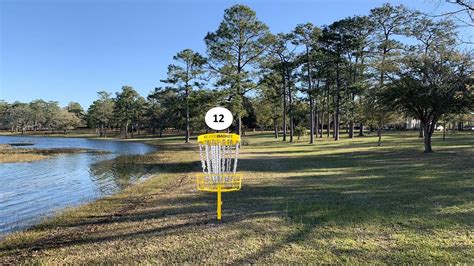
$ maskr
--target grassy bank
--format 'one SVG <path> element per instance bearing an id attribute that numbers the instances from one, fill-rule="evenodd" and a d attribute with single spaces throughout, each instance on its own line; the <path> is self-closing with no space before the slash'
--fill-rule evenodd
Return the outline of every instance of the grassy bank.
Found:
<path id="1" fill-rule="evenodd" d="M 88 129 L 75 129 L 66 132 L 66 133 L 59 131 L 50 132 L 52 131 L 36 131 L 38 132 L 30 131 L 26 131 L 22 134 L 21 132 L 15 132 L 4 130 L 0 130 L 0 136 L 26 136 L 49 137 L 65 137 L 72 138 L 77 137 L 88 138 L 92 138 L 97 137 L 97 135 L 94 130 Z"/>
<path id="2" fill-rule="evenodd" d="M 162 146 L 159 151 L 146 157 L 141 163 L 158 165 L 161 171 L 151 178 L 119 193 L 84 206 L 66 211 L 30 230 L 13 234 L 0 242 L 0 263 L 17 262 L 70 263 L 124 263 L 134 261 L 171 263 L 178 262 L 236 263 L 367 262 L 401 263 L 406 262 L 474 262 L 474 202 L 474 135 L 460 134 L 449 136 L 446 142 L 434 137 L 435 154 L 422 154 L 422 141 L 413 133 L 387 135 L 381 147 L 376 147 L 376 136 L 336 141 L 320 138 L 315 145 L 307 145 L 307 138 L 293 144 L 274 140 L 270 135 L 258 134 L 246 137 L 248 145 L 243 147 L 238 168 L 245 176 L 242 191 L 223 194 L 223 222 L 215 221 L 215 194 L 195 192 L 194 173 L 200 171 L 199 155 L 195 144 L 185 145 L 177 138 L 141 140 Z"/>
<path id="3" fill-rule="evenodd" d="M 0 144 L 0 163 L 4 163 L 23 162 L 35 161 L 49 158 L 52 156 L 63 154 L 82 153 L 86 152 L 95 153 L 103 153 L 103 151 L 98 151 L 90 149 L 74 148 L 65 148 L 43 149 L 19 148 L 15 148 L 10 145 Z"/>

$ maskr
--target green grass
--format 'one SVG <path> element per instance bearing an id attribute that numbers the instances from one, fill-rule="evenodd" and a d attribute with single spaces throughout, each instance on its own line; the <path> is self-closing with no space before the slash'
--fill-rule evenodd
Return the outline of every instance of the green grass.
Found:
<path id="1" fill-rule="evenodd" d="M 199 156 L 195 144 L 186 145 L 177 137 L 140 140 L 161 146 L 160 151 L 141 159 L 143 164 L 155 164 L 162 170 L 153 177 L 122 192 L 82 207 L 68 210 L 32 229 L 10 235 L 0 243 L 0 262 L 79 263 L 123 263 L 135 261 L 169 263 L 180 262 L 233 263 L 302 263 L 307 262 L 412 263 L 455 262 L 474 263 L 474 158 L 474 134 L 449 135 L 445 142 L 435 135 L 433 142 L 434 154 L 423 154 L 422 140 L 413 133 L 384 135 L 382 147 L 376 147 L 376 136 L 335 141 L 324 138 L 309 146 L 307 138 L 292 144 L 273 139 L 270 135 L 256 133 L 245 138 L 249 144 L 243 147 L 238 169 L 245 174 L 242 191 L 223 194 L 223 222 L 215 221 L 215 194 L 195 191 L 194 173 L 200 170 Z"/>

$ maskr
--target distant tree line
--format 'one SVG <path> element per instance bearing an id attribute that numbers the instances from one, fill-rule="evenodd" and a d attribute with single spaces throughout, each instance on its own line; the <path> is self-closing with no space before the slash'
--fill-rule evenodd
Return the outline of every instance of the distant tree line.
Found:
<path id="1" fill-rule="evenodd" d="M 407 119 L 415 118 L 420 121 L 420 137 L 424 138 L 425 152 L 431 152 L 431 137 L 437 126 L 461 121 L 474 110 L 472 50 L 459 47 L 455 24 L 445 16 L 433 17 L 400 5 L 385 4 L 371 10 L 368 16 L 353 16 L 319 27 L 309 23 L 297 25 L 292 32 L 272 34 L 264 23 L 259 20 L 253 10 L 243 5 L 236 5 L 225 10 L 223 20 L 215 31 L 208 33 L 204 38 L 208 54 L 202 55 L 190 49 L 179 51 L 169 66 L 167 76 L 162 81 L 166 86 L 154 89 L 146 98 L 141 96 L 131 87 L 125 86 L 115 95 L 102 91 L 86 112 L 75 102 L 62 109 L 56 103 L 39 100 L 28 103 L 0 103 L 1 126 L 15 131 L 34 130 L 62 130 L 85 125 L 97 129 L 98 134 L 105 137 L 110 129 L 118 127 L 126 138 L 145 130 L 149 133 L 162 135 L 163 130 L 171 128 L 182 130 L 188 143 L 192 131 L 206 130 L 204 119 L 205 111 L 214 106 L 224 106 L 231 110 L 235 118 L 232 130 L 240 134 L 255 128 L 273 130 L 275 137 L 290 142 L 305 133 L 309 133 L 311 143 L 324 136 L 339 140 L 342 128 L 346 130 L 349 138 L 364 135 L 364 127 L 377 131 L 380 143 L 383 129 L 390 125 L 402 128 Z"/>
<path id="2" fill-rule="evenodd" d="M 13 132 L 21 132 L 22 134 L 26 131 L 50 131 L 53 133 L 56 131 L 65 131 L 79 127 L 84 126 L 85 112 L 79 103 L 73 102 L 69 103 L 67 107 L 61 108 L 57 102 L 51 101 L 47 102 L 43 100 L 35 100 L 29 103 L 13 102 L 15 103 L 10 104 L 0 100 L 0 129 L 9 130 Z"/>

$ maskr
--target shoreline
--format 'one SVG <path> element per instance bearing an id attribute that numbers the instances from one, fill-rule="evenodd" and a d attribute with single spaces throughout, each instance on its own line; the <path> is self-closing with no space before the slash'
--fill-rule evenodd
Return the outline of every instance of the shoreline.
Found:
<path id="1" fill-rule="evenodd" d="M 91 148 L 24 148 L 27 147 L 33 147 L 31 146 L 17 146 L 14 144 L 0 144 L 0 167 L 2 164 L 19 163 L 27 163 L 50 159 L 56 156 L 72 154 L 88 153 L 100 155 L 101 154 L 109 154 L 109 151 L 99 150 Z M 79 205 L 61 208 L 54 215 L 43 217 L 44 221 L 40 221 L 18 230 L 0 234 L 0 242 L 11 234 L 22 233 L 23 231 L 34 230 L 35 227 L 39 226 L 48 220 L 54 219 L 63 212 L 74 211 L 74 209 L 90 204 L 92 204 L 101 198 L 110 196 L 121 192 L 121 189 L 112 194 L 106 195 L 92 201 L 85 202 Z M 150 150 L 148 153 L 132 155 L 133 156 L 143 156 L 146 160 L 146 156 L 157 151 L 157 146 L 143 141 L 141 143 L 148 145 Z M 78 138 L 96 140 L 96 139 L 87 136 L 76 134 L 73 138 Z M 109 141 L 120 141 L 119 139 L 113 138 L 100 138 L 100 140 Z M 56 138 L 56 136 L 34 136 L 39 138 Z M 120 160 L 120 156 L 106 161 Z M 153 175 L 147 175 L 142 181 L 149 179 Z M 135 182 L 129 186 L 132 186 L 139 184 Z M 29 138 L 33 136 L 25 135 L 24 136 Z"/>
<path id="2" fill-rule="evenodd" d="M 5 163 L 13 163 L 30 162 L 48 159 L 54 156 L 63 154 L 86 153 L 88 152 L 93 153 L 102 154 L 109 153 L 106 151 L 101 151 L 93 149 L 73 148 L 57 148 L 47 149 L 25 148 L 19 148 L 9 144 L 0 144 L 0 155 L 9 155 L 9 159 L 4 156 L 0 157 L 0 164 Z M 95 140 L 125 142 L 141 142 L 144 144 L 149 145 L 155 148 L 159 148 L 159 146 L 149 141 L 158 137 L 152 137 L 145 135 L 139 138 L 133 138 L 125 139 L 118 136 L 108 137 L 99 137 L 95 134 L 76 132 L 71 132 L 68 134 L 29 134 L 13 133 L 6 131 L 0 131 L 0 137 L 4 136 L 7 137 L 18 137 L 49 138 L 81 138 Z M 9 151 L 7 151 L 6 147 L 14 147 Z"/>
<path id="3" fill-rule="evenodd" d="M 43 160 L 51 158 L 51 157 L 66 154 L 90 153 L 97 154 L 104 154 L 109 153 L 106 151 L 101 151 L 93 149 L 77 148 L 52 148 L 48 149 L 40 148 L 24 148 L 14 147 L 14 145 L 6 144 L 0 144 L 0 164 L 5 163 L 14 163 L 29 162 Z"/>

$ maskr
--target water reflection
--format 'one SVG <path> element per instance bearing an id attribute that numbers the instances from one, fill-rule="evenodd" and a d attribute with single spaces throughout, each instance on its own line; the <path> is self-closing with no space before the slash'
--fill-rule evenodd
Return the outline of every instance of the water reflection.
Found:
<path id="1" fill-rule="evenodd" d="M 120 190 L 132 183 L 134 183 L 144 178 L 158 170 L 155 165 L 144 164 L 140 161 L 142 156 L 130 155 L 121 155 L 112 160 L 104 161 L 97 163 L 91 165 L 90 170 L 91 177 L 98 183 L 101 184 L 99 188 L 104 190 L 103 193 Z"/>
<path id="2" fill-rule="evenodd" d="M 56 156 L 46 160 L 26 163 L 16 163 L 0 164 L 0 234 L 24 228 L 38 222 L 42 218 L 53 214 L 64 207 L 75 206 L 94 200 L 102 196 L 114 193 L 145 178 L 158 170 L 151 165 L 140 164 L 141 155 L 152 151 L 153 147 L 140 143 L 82 139 L 31 137 L 8 137 L 0 136 L 0 144 L 21 141 L 35 142 L 34 148 L 91 148 L 111 152 L 107 154 L 95 154 L 89 153 L 71 154 Z"/>

